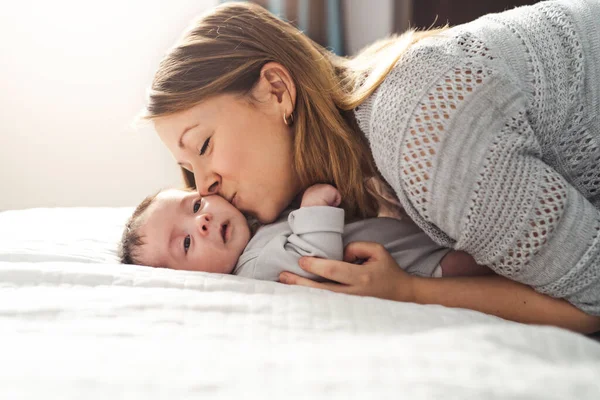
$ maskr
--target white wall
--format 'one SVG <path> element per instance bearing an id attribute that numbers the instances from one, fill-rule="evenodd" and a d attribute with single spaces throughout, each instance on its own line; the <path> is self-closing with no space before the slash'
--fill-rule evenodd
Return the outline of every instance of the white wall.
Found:
<path id="1" fill-rule="evenodd" d="M 65 0 L 3 1 L 0 11 L 0 210 L 45 206 L 113 206 L 134 205 L 146 195 L 162 187 L 181 184 L 179 171 L 150 126 L 137 130 L 130 125 L 135 114 L 143 107 L 146 88 L 162 55 L 173 43 L 194 16 L 215 4 L 219 0 L 113 0 L 91 1 Z"/>
<path id="2" fill-rule="evenodd" d="M 91 1 L 69 0 L 3 0 L 0 10 L 0 210 L 45 206 L 112 206 L 135 205 L 145 196 L 163 187 L 181 184 L 179 171 L 150 126 L 137 130 L 131 127 L 132 118 L 143 107 L 146 88 L 162 55 L 173 43 L 194 16 L 217 4 L 219 0 L 113 0 Z M 387 35 L 392 29 L 392 0 L 345 0 L 349 49 L 351 54 L 376 39 Z"/>

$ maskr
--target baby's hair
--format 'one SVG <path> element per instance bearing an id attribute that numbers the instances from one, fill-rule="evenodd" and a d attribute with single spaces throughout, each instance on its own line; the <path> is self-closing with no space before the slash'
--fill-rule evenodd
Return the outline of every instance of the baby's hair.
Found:
<path id="1" fill-rule="evenodd" d="M 143 236 L 139 233 L 139 229 L 142 224 L 142 216 L 144 213 L 154 201 L 160 192 L 158 192 L 153 195 L 146 197 L 136 208 L 131 216 L 126 223 L 122 236 L 118 252 L 121 264 L 132 264 L 139 265 L 143 264 L 140 259 L 140 254 L 139 250 L 144 243 Z"/>

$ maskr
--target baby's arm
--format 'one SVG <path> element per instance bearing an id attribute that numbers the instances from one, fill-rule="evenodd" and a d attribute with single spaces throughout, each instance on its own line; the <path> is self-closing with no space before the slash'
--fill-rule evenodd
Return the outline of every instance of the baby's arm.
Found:
<path id="1" fill-rule="evenodd" d="M 342 260 L 343 256 L 343 243 L 342 236 L 344 228 L 344 210 L 338 208 L 327 206 L 314 206 L 310 207 L 304 207 L 294 211 L 289 215 L 288 220 L 292 233 L 287 239 L 285 246 L 286 251 L 298 259 L 303 256 L 309 256 L 325 258 L 337 260 Z"/>
<path id="2" fill-rule="evenodd" d="M 287 271 L 312 279 L 320 278 L 308 273 L 298 266 L 298 260 L 303 256 L 310 256 L 338 260 L 343 260 L 343 254 L 344 210 L 336 207 L 342 201 L 339 193 L 333 186 L 320 184 L 311 186 L 304 194 L 302 199 L 301 208 L 291 212 L 288 217 L 288 222 L 291 232 L 288 236 L 282 235 L 275 237 L 262 249 L 261 253 L 254 262 L 253 277 L 258 279 L 278 281 L 279 273 Z"/>
<path id="3" fill-rule="evenodd" d="M 342 236 L 344 228 L 344 209 L 335 208 L 341 203 L 341 196 L 338 190 L 331 185 L 323 184 L 317 184 L 308 188 L 303 194 L 300 209 L 291 212 L 288 218 L 288 222 L 292 231 L 285 249 L 300 256 L 311 256 L 339 260 L 343 259 L 343 249 Z"/>
<path id="4" fill-rule="evenodd" d="M 489 268 L 485 266 L 477 264 L 472 256 L 465 252 L 452 250 L 446 254 L 440 262 L 440 265 L 442 269 L 442 277 L 473 276 L 493 274 L 493 271 Z"/>
<path id="5" fill-rule="evenodd" d="M 298 259 L 303 256 L 312 256 L 337 260 L 343 260 L 343 245 L 342 236 L 344 229 L 344 209 L 335 208 L 341 203 L 341 196 L 338 190 L 331 185 L 317 184 L 308 188 L 303 195 L 300 208 L 290 213 L 288 220 L 292 233 L 287 239 L 285 249 Z"/>

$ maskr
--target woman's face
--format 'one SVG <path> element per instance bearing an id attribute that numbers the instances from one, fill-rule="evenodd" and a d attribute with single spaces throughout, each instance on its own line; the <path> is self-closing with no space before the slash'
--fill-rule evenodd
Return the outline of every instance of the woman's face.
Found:
<path id="1" fill-rule="evenodd" d="M 156 119 L 155 127 L 161 139 L 182 167 L 194 173 L 198 191 L 201 195 L 218 194 L 242 211 L 255 216 L 263 223 L 273 222 L 300 191 L 301 186 L 293 167 L 292 147 L 293 143 L 292 130 L 283 122 L 282 102 L 269 95 L 254 103 L 235 95 L 225 94 L 213 97 L 185 111 Z"/>

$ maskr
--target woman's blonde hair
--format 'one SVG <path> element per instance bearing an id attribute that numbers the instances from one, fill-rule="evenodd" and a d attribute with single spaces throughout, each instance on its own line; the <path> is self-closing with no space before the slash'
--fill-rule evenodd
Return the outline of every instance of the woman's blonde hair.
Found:
<path id="1" fill-rule="evenodd" d="M 353 58 L 340 57 L 317 44 L 292 25 L 277 18 L 260 6 L 248 2 L 238 3 L 226 3 L 201 16 L 162 60 L 152 83 L 144 118 L 150 120 L 189 109 L 211 96 L 228 93 L 248 95 L 259 78 L 262 67 L 269 62 L 277 62 L 287 68 L 296 86 L 294 137 L 294 169 L 305 187 L 315 183 L 330 183 L 337 187 L 343 198 L 342 206 L 350 219 L 376 216 L 380 207 L 396 207 L 398 203 L 391 189 L 378 172 L 368 145 L 354 118 L 352 110 L 363 102 L 382 82 L 406 49 L 421 38 L 435 34 L 438 30 L 419 32 L 413 30 L 374 43 Z M 194 186 L 193 174 L 184 172 L 184 177 L 188 186 Z"/>

